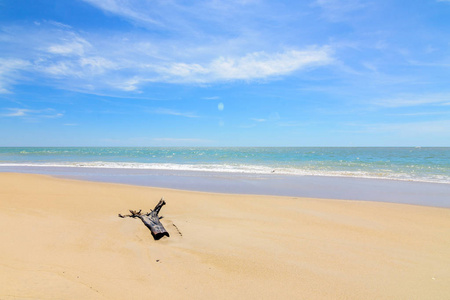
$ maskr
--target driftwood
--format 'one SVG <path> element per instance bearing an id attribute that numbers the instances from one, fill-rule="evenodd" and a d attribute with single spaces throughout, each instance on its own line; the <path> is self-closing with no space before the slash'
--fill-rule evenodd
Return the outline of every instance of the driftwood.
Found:
<path id="1" fill-rule="evenodd" d="M 169 233 L 165 229 L 159 220 L 164 217 L 159 217 L 158 215 L 162 207 L 165 203 L 164 199 L 161 199 L 155 207 L 155 208 L 148 213 L 141 213 L 141 210 L 137 211 L 130 210 L 131 215 L 123 215 L 119 214 L 119 217 L 123 218 L 128 217 L 135 218 L 139 218 L 150 230 L 155 240 L 158 240 L 164 236 L 169 237 Z"/>

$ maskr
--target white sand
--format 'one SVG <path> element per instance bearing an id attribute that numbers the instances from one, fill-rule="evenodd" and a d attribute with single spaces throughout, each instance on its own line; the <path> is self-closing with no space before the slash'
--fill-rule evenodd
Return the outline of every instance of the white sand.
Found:
<path id="1" fill-rule="evenodd" d="M 450 299 L 450 209 L 398 204 L 284 197 L 214 194 L 67 180 L 38 175 L 0 173 L 0 299 L 149 299 L 153 297 L 164 299 Z M 117 213 L 127 214 L 128 209 L 150 210 L 163 195 L 168 204 L 161 209 L 162 222 L 171 236 L 155 242 L 148 229 L 137 219 L 120 219 Z M 173 224 L 182 232 L 181 236 Z"/>

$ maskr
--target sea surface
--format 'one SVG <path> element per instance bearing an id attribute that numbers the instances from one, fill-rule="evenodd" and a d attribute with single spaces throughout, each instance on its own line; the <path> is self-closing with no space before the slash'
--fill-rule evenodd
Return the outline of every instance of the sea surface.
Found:
<path id="1" fill-rule="evenodd" d="M 118 169 L 186 171 L 203 173 L 252 174 L 258 175 L 273 174 L 300 176 L 306 176 L 349 177 L 439 183 L 450 184 L 450 148 L 446 147 L 385 147 L 249 147 L 201 148 L 173 147 L 39 147 L 1 147 L 0 152 L 0 167 L 48 167 Z"/>

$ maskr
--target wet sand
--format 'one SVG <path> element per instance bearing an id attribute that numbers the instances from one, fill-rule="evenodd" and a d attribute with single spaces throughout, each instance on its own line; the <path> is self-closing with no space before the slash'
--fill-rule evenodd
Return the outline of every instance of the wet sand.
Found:
<path id="1" fill-rule="evenodd" d="M 361 178 L 347 177 L 309 176 L 270 174 L 253 174 L 231 173 L 187 171 L 138 169 L 112 168 L 48 167 L 16 166 L 12 167 L 0 166 L 0 172 L 18 172 L 50 175 L 65 178 L 146 186 L 218 193 L 264 195 L 356 200 L 400 203 L 450 208 L 450 184 Z"/>

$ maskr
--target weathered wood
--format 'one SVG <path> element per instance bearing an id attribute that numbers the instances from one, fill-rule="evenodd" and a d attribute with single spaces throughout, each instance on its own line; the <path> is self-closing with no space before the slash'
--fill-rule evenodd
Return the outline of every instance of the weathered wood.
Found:
<path id="1" fill-rule="evenodd" d="M 170 236 L 163 226 L 159 220 L 162 219 L 158 215 L 162 207 L 165 203 L 164 199 L 161 199 L 155 207 L 155 208 L 148 213 L 141 214 L 141 210 L 137 211 L 130 210 L 131 215 L 123 215 L 119 214 L 119 217 L 123 218 L 127 217 L 138 218 L 144 223 L 147 228 L 149 228 L 155 240 L 158 240 L 164 236 Z"/>

